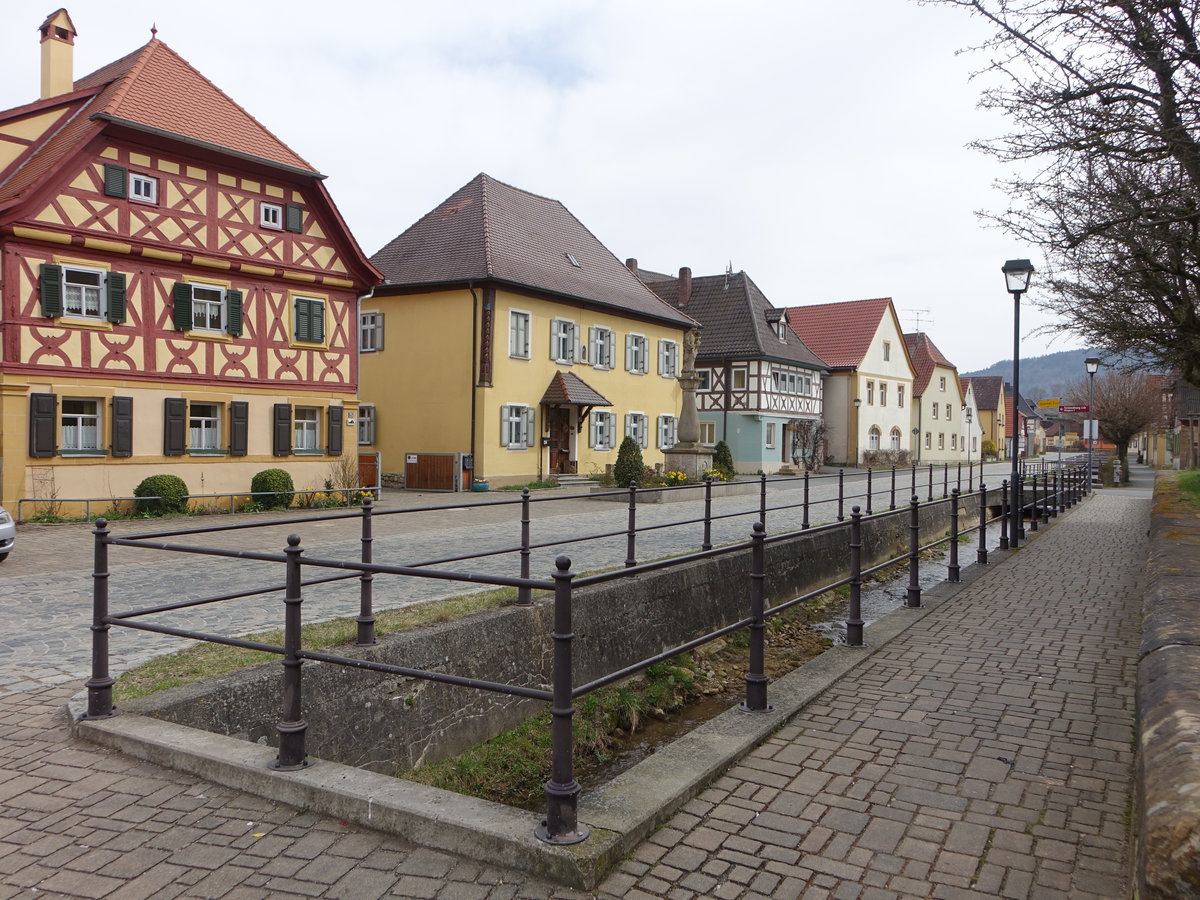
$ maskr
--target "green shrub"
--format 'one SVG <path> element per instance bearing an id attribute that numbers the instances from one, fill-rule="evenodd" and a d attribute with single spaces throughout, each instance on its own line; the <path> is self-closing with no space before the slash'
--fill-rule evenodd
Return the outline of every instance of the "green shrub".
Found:
<path id="1" fill-rule="evenodd" d="M 627 436 L 620 445 L 616 462 L 614 468 L 614 476 L 617 487 L 628 487 L 632 484 L 639 484 L 644 474 L 645 468 L 639 443 L 631 436 Z"/>
<path id="2" fill-rule="evenodd" d="M 255 500 L 264 509 L 279 509 L 286 508 L 291 505 L 294 493 L 294 486 L 293 481 L 289 473 L 282 469 L 274 468 L 258 472 L 253 476 L 251 484 L 251 493 L 256 495 Z"/>
<path id="3" fill-rule="evenodd" d="M 997 457 L 997 447 L 995 442 L 989 438 L 985 438 L 982 443 L 981 446 L 982 455 L 984 459 L 993 458 Z"/>
<path id="4" fill-rule="evenodd" d="M 713 457 L 713 468 L 721 473 L 723 480 L 728 481 L 733 479 L 735 473 L 734 464 L 730 447 L 723 439 L 715 445 Z"/>
<path id="5" fill-rule="evenodd" d="M 134 496 L 140 498 L 135 502 L 136 512 L 156 516 L 174 513 L 182 513 L 187 511 L 187 499 L 189 491 L 185 482 L 177 476 L 168 474 L 160 474 L 146 477 L 134 490 Z"/>

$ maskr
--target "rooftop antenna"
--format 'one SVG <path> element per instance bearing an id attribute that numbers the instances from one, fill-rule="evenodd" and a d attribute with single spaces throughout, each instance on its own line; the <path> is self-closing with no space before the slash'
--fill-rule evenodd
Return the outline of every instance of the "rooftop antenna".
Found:
<path id="1" fill-rule="evenodd" d="M 933 320 L 931 314 L 931 309 L 927 308 L 905 308 L 905 312 L 909 314 L 914 321 L 914 331 L 919 333 L 923 331 L 922 324 L 923 318 L 928 320 L 928 324 L 933 324 Z"/>
<path id="2" fill-rule="evenodd" d="M 725 276 L 724 289 L 728 290 L 730 278 L 733 275 L 732 262 L 730 259 L 725 270 Z"/>

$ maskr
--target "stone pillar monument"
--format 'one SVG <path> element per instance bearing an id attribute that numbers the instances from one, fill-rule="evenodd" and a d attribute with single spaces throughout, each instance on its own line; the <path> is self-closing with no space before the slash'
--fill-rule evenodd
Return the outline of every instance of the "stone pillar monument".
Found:
<path id="1" fill-rule="evenodd" d="M 699 444 L 700 433 L 695 394 L 700 380 L 695 370 L 695 359 L 700 340 L 699 329 L 693 329 L 685 335 L 682 373 L 678 378 L 682 389 L 682 404 L 677 431 L 677 444 L 664 452 L 666 470 L 683 472 L 689 480 L 698 481 L 703 479 L 705 471 L 712 468 L 712 450 Z"/>

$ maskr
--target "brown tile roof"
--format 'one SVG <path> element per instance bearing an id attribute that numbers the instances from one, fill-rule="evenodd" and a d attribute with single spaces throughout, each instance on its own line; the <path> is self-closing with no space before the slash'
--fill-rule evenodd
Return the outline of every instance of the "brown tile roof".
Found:
<path id="1" fill-rule="evenodd" d="M 914 396 L 923 396 L 936 366 L 940 365 L 954 370 L 957 378 L 957 369 L 941 352 L 927 335 L 920 332 L 903 335 L 915 372 L 912 392 Z"/>
<path id="2" fill-rule="evenodd" d="M 110 121 L 208 146 L 317 176 L 313 167 L 270 132 L 241 107 L 156 37 L 144 46 L 74 82 L 75 107 L 71 121 L 47 136 L 30 155 L 0 175 L 0 202 L 20 196 L 65 157 Z M 1 119 L 18 110 L 0 113 Z M 39 104 L 30 104 L 18 109 L 33 108 Z"/>
<path id="3" fill-rule="evenodd" d="M 686 329 L 697 324 L 656 296 L 558 201 L 520 190 L 481 173 L 372 256 L 371 261 L 384 273 L 387 283 L 398 286 L 446 285 L 472 281 L 495 280 L 670 323 Z"/>
<path id="4" fill-rule="evenodd" d="M 793 307 L 787 308 L 787 319 L 792 328 L 809 348 L 831 368 L 856 368 L 862 363 L 883 317 L 887 314 L 891 301 L 889 297 L 872 299 Z"/>
<path id="5" fill-rule="evenodd" d="M 707 363 L 734 358 L 769 358 L 815 369 L 826 369 L 825 364 L 792 330 L 785 328 L 785 337 L 781 341 L 769 320 L 772 315 L 777 322 L 784 310 L 774 307 L 748 275 L 743 271 L 726 275 L 693 277 L 690 298 L 683 310 L 702 324 L 704 329 L 697 355 L 697 362 Z M 665 301 L 679 308 L 679 279 L 640 270 L 637 274 Z"/>
<path id="6" fill-rule="evenodd" d="M 982 410 L 994 411 L 999 410 L 1004 382 L 1002 376 L 976 376 L 962 379 L 964 393 L 968 385 L 973 386 L 976 408 Z"/>
<path id="7" fill-rule="evenodd" d="M 542 404 L 558 404 L 611 407 L 613 404 L 574 373 L 558 371 L 552 378 L 540 402 Z"/>

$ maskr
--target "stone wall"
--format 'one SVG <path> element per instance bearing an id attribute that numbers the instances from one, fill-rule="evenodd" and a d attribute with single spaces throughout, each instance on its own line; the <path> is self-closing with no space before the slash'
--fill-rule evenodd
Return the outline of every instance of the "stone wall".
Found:
<path id="1" fill-rule="evenodd" d="M 308 724 L 307 749 L 311 755 L 387 773 L 454 754 L 515 724 L 538 709 L 541 702 L 329 664 L 306 662 L 303 667 L 303 715 Z M 574 598 L 575 684 L 582 684 L 749 615 L 749 550 L 575 590 Z M 539 688 L 550 683 L 553 603 L 547 598 L 530 607 L 511 606 L 387 636 L 372 648 L 343 648 L 340 652 L 402 666 Z M 280 665 L 272 663 L 167 691 L 127 703 L 127 710 L 219 733 L 274 745 L 280 712 Z M 766 550 L 768 603 L 778 603 L 843 578 L 848 574 L 848 522 L 767 544 Z M 902 509 L 863 522 L 863 568 L 905 554 L 909 543 L 908 510 Z M 925 544 L 949 532 L 949 502 L 921 508 L 921 541 Z M 962 509 L 960 528 L 975 525 L 977 510 Z M 376 596 L 385 596 L 388 578 L 376 575 Z M 316 590 L 308 591 L 305 607 L 318 603 Z"/>
<path id="2" fill-rule="evenodd" d="M 1157 480 L 1151 522 L 1148 590 L 1143 609 L 1143 633 L 1137 677 L 1138 757 L 1137 784 L 1138 875 L 1142 898 L 1200 898 L 1200 522 L 1195 508 L 1178 491 L 1175 475 L 1162 475 Z"/>

